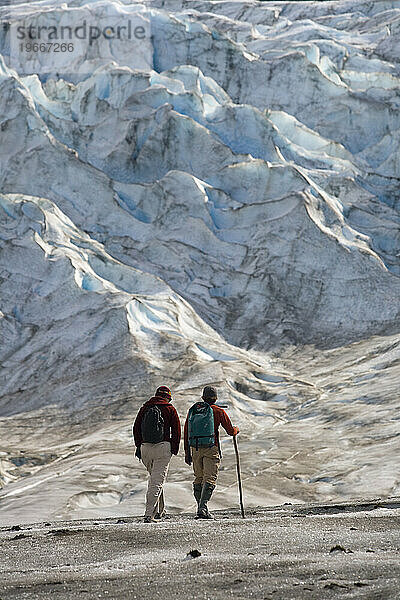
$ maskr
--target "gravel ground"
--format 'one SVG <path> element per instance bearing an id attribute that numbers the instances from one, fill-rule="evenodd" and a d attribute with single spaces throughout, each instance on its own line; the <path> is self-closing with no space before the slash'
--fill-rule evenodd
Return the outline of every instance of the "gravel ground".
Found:
<path id="1" fill-rule="evenodd" d="M 1 584 L 0 599 L 95 598 L 139 598 L 143 600 L 156 598 L 241 599 L 304 599 L 356 598 L 393 600 L 400 598 L 400 497 L 387 500 L 358 501 L 339 504 L 307 504 L 251 509 L 244 520 L 233 510 L 215 512 L 215 521 L 195 521 L 192 515 L 169 516 L 161 523 L 145 524 L 138 518 L 57 522 L 8 527 L 0 530 L 0 552 Z M 188 553 L 195 550 L 202 554 L 193 559 Z"/>

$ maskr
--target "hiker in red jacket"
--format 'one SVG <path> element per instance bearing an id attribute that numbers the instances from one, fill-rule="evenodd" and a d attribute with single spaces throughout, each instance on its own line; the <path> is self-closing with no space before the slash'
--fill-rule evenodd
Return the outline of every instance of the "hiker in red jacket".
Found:
<path id="1" fill-rule="evenodd" d="M 189 410 L 185 424 L 184 432 L 185 462 L 189 465 L 193 464 L 194 476 L 193 491 L 198 506 L 196 518 L 208 519 L 212 518 L 207 507 L 207 503 L 210 499 L 215 488 L 221 458 L 218 429 L 220 424 L 230 436 L 234 436 L 239 433 L 239 429 L 233 426 L 226 412 L 215 404 L 217 400 L 217 393 L 215 387 L 207 386 L 203 389 L 202 401 L 195 403 Z"/>
<path id="2" fill-rule="evenodd" d="M 134 439 L 136 447 L 135 455 L 142 461 L 150 475 L 146 497 L 145 522 L 152 522 L 163 518 L 165 511 L 163 488 L 172 454 L 178 455 L 181 435 L 180 421 L 176 410 L 170 402 L 172 398 L 170 389 L 164 385 L 156 389 L 155 395 L 141 407 L 135 420 L 133 428 Z"/>

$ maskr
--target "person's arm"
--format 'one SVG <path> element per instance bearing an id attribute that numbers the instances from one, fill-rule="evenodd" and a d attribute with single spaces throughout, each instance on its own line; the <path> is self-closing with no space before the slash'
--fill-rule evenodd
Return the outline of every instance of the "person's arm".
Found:
<path id="1" fill-rule="evenodd" d="M 141 461 L 141 445 L 143 441 L 141 430 L 142 419 L 143 413 L 143 406 L 139 411 L 135 420 L 133 428 L 134 441 L 136 446 L 135 456 Z"/>
<path id="2" fill-rule="evenodd" d="M 140 447 L 143 442 L 141 431 L 142 418 L 143 412 L 143 406 L 139 411 L 136 417 L 133 428 L 134 441 L 136 446 Z"/>
<path id="3" fill-rule="evenodd" d="M 219 408 L 218 412 L 219 412 L 220 423 L 227 433 L 229 435 L 234 436 L 238 434 L 239 432 L 239 428 L 232 425 L 232 424 L 227 414 L 223 409 Z"/>
<path id="4" fill-rule="evenodd" d="M 171 452 L 176 455 L 178 454 L 181 437 L 181 427 L 179 417 L 175 408 L 170 404 L 171 416 Z"/>
<path id="5" fill-rule="evenodd" d="M 188 433 L 188 417 L 187 417 L 185 422 L 184 429 L 184 440 L 185 458 L 185 462 L 189 465 L 191 465 L 192 461 L 189 444 Z"/>

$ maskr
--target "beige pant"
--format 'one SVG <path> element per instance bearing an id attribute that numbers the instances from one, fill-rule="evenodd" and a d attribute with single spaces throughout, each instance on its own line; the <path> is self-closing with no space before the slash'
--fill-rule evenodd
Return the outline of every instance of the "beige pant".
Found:
<path id="1" fill-rule="evenodd" d="M 163 485 L 166 479 L 168 469 L 172 454 L 170 442 L 165 441 L 156 444 L 144 443 L 141 446 L 141 453 L 142 461 L 150 475 L 148 483 L 148 487 L 146 497 L 146 503 L 145 516 L 154 517 L 155 514 L 164 512 L 164 504 Z"/>
<path id="2" fill-rule="evenodd" d="M 220 464 L 220 457 L 217 445 L 211 447 L 203 448 L 199 447 L 196 451 L 196 448 L 191 448 L 191 452 L 193 463 L 193 467 L 195 478 L 193 483 L 198 484 L 209 483 L 216 486 L 217 477 Z"/>

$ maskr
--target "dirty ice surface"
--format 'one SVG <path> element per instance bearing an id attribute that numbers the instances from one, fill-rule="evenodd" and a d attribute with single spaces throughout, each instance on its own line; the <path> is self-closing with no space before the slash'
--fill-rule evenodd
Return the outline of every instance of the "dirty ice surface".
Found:
<path id="1" fill-rule="evenodd" d="M 236 598 L 272 598 L 280 600 L 319 600 L 326 597 L 357 599 L 396 598 L 400 573 L 398 529 L 400 502 L 395 500 L 383 501 L 371 498 L 370 502 L 317 503 L 253 509 L 249 510 L 244 521 L 234 509 L 215 512 L 215 521 L 194 521 L 190 514 L 171 515 L 162 522 L 147 524 L 137 517 L 107 518 L 0 527 L 0 548 L 6 550 L 1 556 L 0 567 L 3 596 L 39 600 L 55 593 L 58 600 L 68 600 L 85 594 L 86 598 L 112 598 L 118 600 L 141 598 L 151 600 L 159 596 L 175 600 L 190 597 L 196 600 Z"/>
<path id="2" fill-rule="evenodd" d="M 400 18 L 397 2 L 231 2 L 152 0 L 135 4 L 109 1 L 107 9 L 144 19 L 152 31 L 152 66 L 133 69 L 122 54 L 91 64 L 91 73 L 85 74 L 86 55 L 62 65 L 50 62 L 37 75 L 11 69 L 10 28 L 0 26 L 0 515 L 2 523 L 142 514 L 146 481 L 144 469 L 133 456 L 130 425 L 140 405 L 163 383 L 169 385 L 182 420 L 206 383 L 215 383 L 234 423 L 242 429 L 239 440 L 246 505 L 253 506 L 370 496 L 390 497 L 399 493 L 400 265 L 400 110 Z M 172 460 L 166 491 L 169 512 L 192 511 L 191 475 L 181 454 Z M 81 2 L 44 1 L 0 7 L 1 23 L 17 18 L 66 18 Z M 212 508 L 237 505 L 232 439 L 222 437 L 223 462 Z M 102 3 L 95 0 L 85 7 L 95 16 Z"/>

